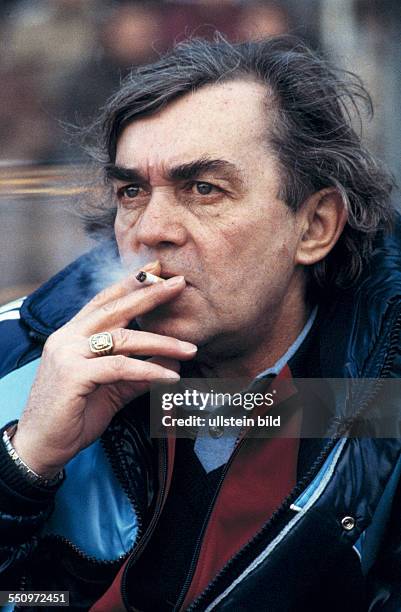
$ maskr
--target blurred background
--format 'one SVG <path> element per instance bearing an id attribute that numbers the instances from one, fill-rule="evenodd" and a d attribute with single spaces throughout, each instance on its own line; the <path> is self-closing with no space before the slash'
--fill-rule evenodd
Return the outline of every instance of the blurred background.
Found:
<path id="1" fill-rule="evenodd" d="M 399 151 L 401 140 L 401 0 L 283 0 L 269 1 L 208 0 L 146 1 L 76 0 L 0 0 L 0 231 L 1 255 L 0 304 L 27 293 L 91 245 L 73 211 L 77 190 L 75 178 L 83 161 L 83 150 L 70 138 L 71 126 L 88 122 L 117 86 L 130 67 L 148 62 L 189 34 L 211 37 L 216 28 L 235 41 L 274 34 L 291 33 L 301 36 L 312 46 L 330 55 L 338 64 L 359 74 L 373 97 L 376 111 L 374 119 L 366 128 L 366 137 L 371 147 L 387 164 L 401 184 L 401 168 Z"/>

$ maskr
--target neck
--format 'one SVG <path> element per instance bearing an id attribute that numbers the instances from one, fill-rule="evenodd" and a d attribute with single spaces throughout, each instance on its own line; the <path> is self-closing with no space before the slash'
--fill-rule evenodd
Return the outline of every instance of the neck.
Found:
<path id="1" fill-rule="evenodd" d="M 215 350 L 207 347 L 200 351 L 198 358 L 198 363 L 203 376 L 210 378 L 236 378 L 240 377 L 252 380 L 261 372 L 269 368 L 273 367 L 295 341 L 305 325 L 311 312 L 311 308 L 303 302 L 301 307 L 293 308 L 288 303 L 274 318 L 270 317 L 268 325 L 261 325 L 253 331 L 253 339 L 249 333 L 244 334 L 246 341 L 241 345 L 238 337 L 236 345 Z"/>

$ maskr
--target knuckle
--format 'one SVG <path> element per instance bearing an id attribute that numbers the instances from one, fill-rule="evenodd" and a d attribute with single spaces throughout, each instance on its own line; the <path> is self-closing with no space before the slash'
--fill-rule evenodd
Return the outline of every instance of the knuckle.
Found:
<path id="1" fill-rule="evenodd" d="M 79 356 L 76 349 L 76 343 L 74 338 L 68 338 L 68 341 L 56 332 L 47 338 L 47 340 L 44 346 L 42 354 L 42 359 L 46 360 L 56 366 L 61 366 L 71 368 L 72 363 L 77 364 L 77 359 Z"/>
<path id="2" fill-rule="evenodd" d="M 103 303 L 106 298 L 107 300 L 107 291 L 108 290 L 104 289 L 101 291 L 92 298 L 89 303 L 96 306 L 97 305 L 100 303 Z"/>
<path id="3" fill-rule="evenodd" d="M 43 352 L 44 355 L 50 355 L 54 354 L 57 349 L 58 345 L 58 338 L 55 333 L 50 336 L 49 336 L 44 345 Z"/>
<path id="4" fill-rule="evenodd" d="M 112 359 L 110 363 L 113 370 L 117 372 L 121 372 L 125 370 L 126 364 L 126 358 L 122 355 L 117 355 L 112 358 Z"/>
<path id="5" fill-rule="evenodd" d="M 120 348 L 127 344 L 130 340 L 130 334 L 129 330 L 123 328 L 119 328 L 114 331 L 113 332 L 113 338 L 116 343 Z"/>
<path id="6" fill-rule="evenodd" d="M 108 315 L 113 314 L 118 311 L 119 307 L 119 300 L 116 300 L 105 304 L 101 307 L 101 311 L 105 314 Z"/>
<path id="7" fill-rule="evenodd" d="M 159 373 L 159 369 L 157 365 L 149 362 L 144 362 L 142 371 L 141 373 L 145 379 L 149 379 L 157 377 Z"/>
<path id="8" fill-rule="evenodd" d="M 58 362 L 67 364 L 71 364 L 72 358 L 71 350 L 67 347 L 62 347 L 57 350 L 57 354 Z M 75 360 L 75 355 L 74 357 L 74 362 Z"/>

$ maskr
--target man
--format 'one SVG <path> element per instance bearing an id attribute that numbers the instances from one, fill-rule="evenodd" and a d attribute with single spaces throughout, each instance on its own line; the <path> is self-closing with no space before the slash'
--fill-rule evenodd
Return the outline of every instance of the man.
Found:
<path id="1" fill-rule="evenodd" d="M 378 399 L 379 383 L 355 400 L 337 391 L 320 439 L 302 438 L 302 412 L 287 392 L 278 401 L 284 424 L 282 435 L 261 439 L 238 435 L 238 441 L 215 438 L 153 440 L 148 429 L 150 383 L 161 378 L 175 383 L 180 375 L 252 380 L 268 389 L 273 377 L 290 383 L 290 377 L 379 379 L 399 376 L 401 262 L 397 234 L 384 236 L 392 218 L 389 178 L 362 145 L 346 114 L 346 97 L 352 104 L 364 89 L 348 84 L 298 40 L 274 38 L 261 42 L 238 44 L 196 40 L 180 45 L 163 59 L 132 74 L 107 106 L 102 121 L 104 172 L 115 206 L 101 210 L 91 225 L 111 231 L 128 275 L 91 299 L 93 267 L 102 268 L 108 260 L 105 244 L 74 263 L 26 299 L 6 308 L 2 316 L 3 377 L 1 390 L 4 431 L 0 468 L 3 590 L 69 590 L 71 605 L 80 610 L 395 610 L 401 608 L 400 505 L 399 477 L 401 444 L 398 438 L 351 437 L 355 420 Z M 166 279 L 144 288 L 135 276 L 140 269 Z"/>

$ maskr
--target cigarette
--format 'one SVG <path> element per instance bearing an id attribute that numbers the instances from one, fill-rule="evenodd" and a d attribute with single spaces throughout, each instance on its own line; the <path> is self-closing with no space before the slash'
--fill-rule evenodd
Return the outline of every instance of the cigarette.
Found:
<path id="1" fill-rule="evenodd" d="M 160 277 L 144 271 L 140 271 L 136 276 L 135 278 L 141 283 L 145 286 L 149 286 L 155 284 L 164 280 L 164 279 Z"/>

